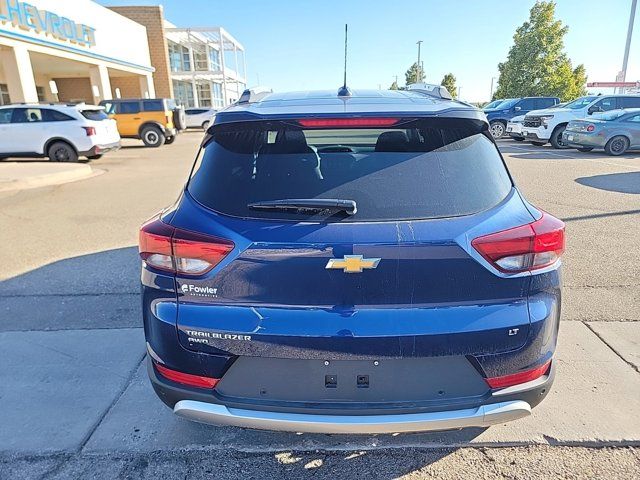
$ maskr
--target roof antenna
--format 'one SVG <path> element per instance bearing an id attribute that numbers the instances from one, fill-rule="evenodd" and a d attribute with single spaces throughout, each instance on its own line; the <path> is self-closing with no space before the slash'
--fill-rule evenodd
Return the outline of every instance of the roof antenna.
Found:
<path id="1" fill-rule="evenodd" d="M 343 85 L 338 91 L 338 97 L 348 97 L 352 94 L 351 90 L 347 86 L 347 57 L 348 35 L 348 24 L 345 24 L 345 34 L 344 57 L 344 78 Z"/>

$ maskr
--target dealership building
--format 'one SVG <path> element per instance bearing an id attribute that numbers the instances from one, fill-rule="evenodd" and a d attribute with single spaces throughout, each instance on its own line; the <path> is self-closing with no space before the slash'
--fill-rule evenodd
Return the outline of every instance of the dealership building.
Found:
<path id="1" fill-rule="evenodd" d="M 179 28 L 166 20 L 161 6 L 104 7 L 90 0 L 0 0 L 0 104 L 46 101 L 97 103 L 102 100 L 114 98 L 139 98 L 170 97 L 189 107 L 221 107 L 237 100 L 246 86 L 246 67 L 243 46 L 221 27 L 199 28 Z"/>

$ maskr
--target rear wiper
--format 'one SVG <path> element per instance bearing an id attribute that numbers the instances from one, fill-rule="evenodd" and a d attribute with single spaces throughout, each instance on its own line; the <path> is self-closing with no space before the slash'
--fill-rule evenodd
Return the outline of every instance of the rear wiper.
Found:
<path id="1" fill-rule="evenodd" d="M 320 211 L 324 210 L 343 211 L 349 215 L 353 215 L 358 211 L 355 200 L 337 199 L 282 199 L 280 200 L 263 201 L 248 204 L 247 208 L 262 210 L 297 210 L 303 212 L 306 210 Z"/>

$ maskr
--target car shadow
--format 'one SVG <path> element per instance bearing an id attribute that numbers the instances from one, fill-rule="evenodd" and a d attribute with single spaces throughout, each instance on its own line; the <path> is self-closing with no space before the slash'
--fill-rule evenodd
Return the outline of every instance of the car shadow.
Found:
<path id="1" fill-rule="evenodd" d="M 624 172 L 626 173 L 605 174 L 578 178 L 574 181 L 582 185 L 607 191 L 622 193 L 636 194 L 640 194 L 640 172 Z"/>

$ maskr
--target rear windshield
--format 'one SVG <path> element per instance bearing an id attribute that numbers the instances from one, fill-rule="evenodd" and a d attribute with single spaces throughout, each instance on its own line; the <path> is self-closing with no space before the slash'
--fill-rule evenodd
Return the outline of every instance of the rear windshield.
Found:
<path id="1" fill-rule="evenodd" d="M 379 221 L 421 219 L 473 214 L 496 205 L 509 193 L 512 183 L 495 145 L 487 136 L 485 123 L 477 120 L 440 118 L 409 121 L 393 127 L 376 128 L 302 129 L 294 123 L 274 122 L 256 122 L 215 127 L 188 185 L 188 192 L 201 204 L 220 213 L 239 217 L 323 221 Z M 334 199 L 356 201 L 358 211 L 352 215 L 342 215 L 338 212 L 318 212 L 249 208 L 250 203 L 290 199 Z"/>
<path id="2" fill-rule="evenodd" d="M 96 109 L 94 110 L 82 110 L 81 113 L 86 119 L 95 121 L 99 121 L 104 120 L 109 118 L 103 109 Z"/>

